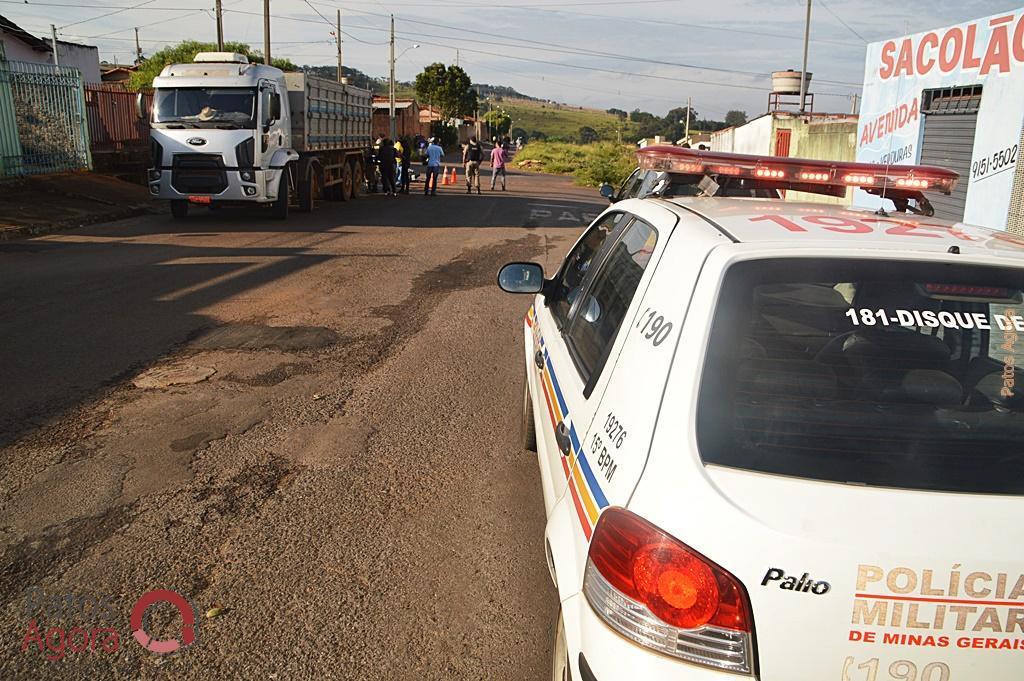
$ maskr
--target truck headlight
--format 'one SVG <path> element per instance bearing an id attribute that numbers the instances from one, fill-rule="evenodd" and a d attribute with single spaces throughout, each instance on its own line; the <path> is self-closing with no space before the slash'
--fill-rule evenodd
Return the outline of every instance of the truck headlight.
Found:
<path id="1" fill-rule="evenodd" d="M 161 170 L 157 168 L 151 168 L 148 173 L 150 181 L 155 181 L 159 180 L 162 174 Z"/>
<path id="2" fill-rule="evenodd" d="M 257 191 L 256 187 L 248 186 L 246 186 L 242 189 L 244 189 L 244 193 L 248 196 L 255 196 L 257 192 Z"/>
<path id="3" fill-rule="evenodd" d="M 243 170 L 240 174 L 242 180 L 248 182 L 254 182 L 254 172 L 250 170 Z"/>

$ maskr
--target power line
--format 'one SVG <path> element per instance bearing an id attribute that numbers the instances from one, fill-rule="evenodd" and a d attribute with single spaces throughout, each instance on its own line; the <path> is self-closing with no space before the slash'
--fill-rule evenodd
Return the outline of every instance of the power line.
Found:
<path id="1" fill-rule="evenodd" d="M 625 17 L 566 10 L 535 7 L 532 11 L 596 18 L 621 22 L 661 26 L 670 26 L 691 29 L 697 29 L 756 36 L 795 41 L 802 40 L 800 36 L 773 33 L 728 27 L 714 26 L 703 24 L 685 23 L 659 19 L 655 20 L 632 17 Z M 811 42 L 840 46 L 849 48 L 853 47 L 862 48 L 860 44 L 836 40 L 813 38 Z"/>
<path id="2" fill-rule="evenodd" d="M 0 0 L 0 4 L 13 4 L 30 7 L 62 7 L 83 9 L 82 3 L 55 3 L 29 2 L 26 0 Z M 147 7 L 145 11 L 193 11 L 198 8 L 166 7 Z M 136 8 L 117 5 L 89 5 L 88 9 L 119 9 L 125 11 Z"/>
<path id="3" fill-rule="evenodd" d="M 869 42 L 867 39 L 846 22 L 822 0 L 818 0 L 818 3 L 836 19 L 841 24 L 866 44 Z"/>
<path id="4" fill-rule="evenodd" d="M 459 45 L 459 50 L 496 57 L 587 71 L 601 72 L 613 74 L 700 85 L 750 90 L 764 92 L 764 86 L 746 85 L 719 82 L 715 83 L 658 75 L 633 72 L 596 67 L 592 67 L 498 53 L 465 47 Z M 423 44 L 450 49 L 455 49 L 453 45 L 422 40 L 423 36 L 457 40 L 461 39 L 448 36 L 434 36 L 430 34 L 395 32 Z M 321 22 L 312 19 L 297 17 L 280 16 L 279 19 L 318 24 Z M 817 95 L 847 97 L 847 93 L 818 92 Z M 389 30 L 373 27 L 361 26 L 366 30 L 384 31 Z M 236 13 L 245 14 L 256 14 L 239 10 L 230 10 Z M 329 55 L 305 55 L 309 57 L 325 57 Z"/>
<path id="5" fill-rule="evenodd" d="M 770 78 L 770 73 L 749 71 L 667 61 L 606 52 L 584 48 L 561 48 L 551 46 L 549 42 L 538 41 L 525 38 L 518 38 L 519 43 L 526 43 L 539 46 L 542 51 L 600 57 L 612 59 L 699 70 L 749 76 L 760 78 Z M 478 35 L 480 31 L 419 19 L 400 17 L 402 21 Z M 450 36 L 442 36 L 427 34 L 416 34 L 442 39 L 449 39 L 515 48 L 521 45 L 513 43 Z M 827 84 L 860 87 L 861 83 L 856 83 L 819 79 L 818 82 Z M 376 13 L 358 10 L 350 10 L 355 12 L 374 16 L 383 16 Z M 369 30 L 384 30 L 371 27 L 363 27 Z"/>
<path id="6" fill-rule="evenodd" d="M 88 23 L 101 19 L 139 8 L 143 6 L 148 5 L 156 1 L 157 0 L 145 0 L 145 1 L 134 6 L 124 7 L 112 12 L 110 12 L 87 19 L 82 20 L 64 25 L 57 28 L 62 29 L 81 24 Z"/>
<path id="7" fill-rule="evenodd" d="M 675 103 L 680 104 L 679 98 L 671 98 L 643 93 L 634 93 L 611 87 L 603 88 L 591 88 L 568 82 L 552 79 L 546 75 L 529 74 L 506 69 L 500 69 L 484 65 L 477 62 L 467 62 L 463 58 L 463 62 L 484 70 L 500 74 L 504 76 L 513 75 L 537 79 L 543 82 L 607 95 L 612 91 L 616 94 Z M 703 107 L 708 112 L 724 115 L 726 113 L 719 110 Z"/>

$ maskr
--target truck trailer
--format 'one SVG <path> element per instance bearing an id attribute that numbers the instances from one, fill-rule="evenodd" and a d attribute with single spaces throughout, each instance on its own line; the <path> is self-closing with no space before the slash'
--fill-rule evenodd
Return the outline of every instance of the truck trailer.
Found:
<path id="1" fill-rule="evenodd" d="M 285 219 L 292 207 L 304 213 L 313 210 L 317 198 L 346 201 L 357 197 L 365 175 L 364 154 L 371 145 L 372 94 L 367 90 L 299 73 L 285 73 L 271 66 L 249 63 L 244 54 L 214 52 L 197 54 L 192 63 L 168 65 L 155 80 L 151 120 L 152 167 L 149 171 L 149 185 L 152 198 L 169 200 L 174 218 L 185 219 L 191 206 L 216 206 L 232 204 L 267 204 L 273 217 Z"/>

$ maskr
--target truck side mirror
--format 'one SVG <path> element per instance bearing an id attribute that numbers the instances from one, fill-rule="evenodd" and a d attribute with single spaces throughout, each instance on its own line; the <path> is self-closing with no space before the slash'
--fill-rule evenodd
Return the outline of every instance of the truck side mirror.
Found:
<path id="1" fill-rule="evenodd" d="M 605 198 L 611 203 L 615 202 L 614 201 L 614 197 L 615 191 L 613 187 L 608 183 L 603 183 L 599 189 L 600 194 Z"/>
<path id="2" fill-rule="evenodd" d="M 281 97 L 279 93 L 273 92 L 270 97 L 270 101 L 269 122 L 280 120 L 281 116 Z"/>
<path id="3" fill-rule="evenodd" d="M 142 92 L 138 92 L 136 96 L 135 101 L 136 115 L 140 120 L 145 118 L 144 94 Z"/>

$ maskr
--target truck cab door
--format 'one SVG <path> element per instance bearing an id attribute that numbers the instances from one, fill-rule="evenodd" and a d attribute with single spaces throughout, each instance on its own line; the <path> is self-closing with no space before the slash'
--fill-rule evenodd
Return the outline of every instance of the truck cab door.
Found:
<path id="1" fill-rule="evenodd" d="M 286 94 L 281 91 L 275 82 L 269 80 L 261 82 L 260 93 L 261 148 L 264 159 L 271 159 L 277 150 L 286 146 L 284 133 L 282 127 L 288 121 L 285 110 L 288 105 Z"/>

